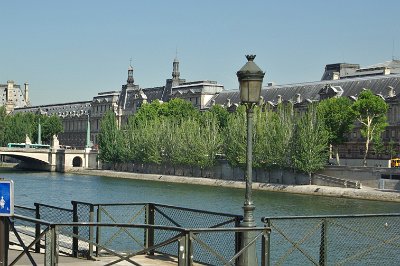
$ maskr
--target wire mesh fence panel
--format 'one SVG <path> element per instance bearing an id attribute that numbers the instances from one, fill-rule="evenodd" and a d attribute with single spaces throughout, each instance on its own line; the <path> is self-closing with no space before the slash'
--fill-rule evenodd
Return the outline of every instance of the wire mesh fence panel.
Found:
<path id="1" fill-rule="evenodd" d="M 193 261 L 208 265 L 225 265 L 224 261 L 229 261 L 235 254 L 235 232 L 203 232 L 195 235 L 195 237 L 192 241 L 192 247 Z M 224 244 L 220 243 L 223 239 Z M 224 260 L 220 259 L 221 256 Z M 214 244 L 217 243 L 217 245 Z"/>
<path id="2" fill-rule="evenodd" d="M 103 227 L 99 228 L 98 243 L 111 249 L 120 252 L 130 252 L 143 249 L 145 244 L 145 229 L 141 228 Z M 126 224 L 146 224 L 146 204 L 119 205 L 115 205 L 99 205 L 98 209 L 99 215 L 99 222 L 109 224 L 109 223 Z"/>
<path id="3" fill-rule="evenodd" d="M 182 227 L 183 228 L 230 228 L 235 227 L 237 217 L 230 215 L 230 216 L 222 214 L 206 212 L 162 205 L 155 205 L 154 222 L 158 225 Z M 217 234 L 203 234 L 199 235 L 199 238 L 206 243 L 213 247 L 213 249 L 223 257 L 232 257 L 235 253 L 236 241 L 235 234 Z M 214 256 L 208 253 L 202 252 L 195 252 L 194 261 L 213 265 L 213 262 L 217 262 Z M 174 233 L 165 231 L 166 232 L 155 234 L 155 244 L 160 243 L 172 237 Z M 157 252 L 173 255 L 176 254 L 176 249 L 174 245 L 169 245 L 157 249 Z M 193 248 L 198 249 L 198 245 Z"/>
<path id="4" fill-rule="evenodd" d="M 310 265 L 319 264 L 320 249 L 321 231 L 321 226 L 322 224 L 320 220 L 309 220 L 307 224 L 302 220 L 273 220 L 270 225 L 271 226 L 270 243 L 271 265 L 295 265 L 300 262 L 305 262 Z"/>
<path id="5" fill-rule="evenodd" d="M 387 216 L 376 216 L 378 217 L 338 218 L 330 218 L 327 229 L 328 240 L 327 247 L 327 259 L 328 265 L 394 265 L 400 265 L 400 216 L 395 217 Z"/>
<path id="6" fill-rule="evenodd" d="M 87 241 L 89 241 L 91 236 L 90 235 L 90 228 L 85 226 L 81 226 L 79 227 L 71 228 L 74 233 L 79 235 L 80 238 L 85 240 L 78 240 L 77 245 L 77 249 L 78 256 L 80 256 L 84 257 L 88 256 L 89 250 L 89 244 Z M 73 205 L 76 213 L 75 222 L 90 222 L 91 214 L 90 210 L 92 205 L 90 204 L 76 202 L 72 202 Z"/>
<path id="7" fill-rule="evenodd" d="M 277 219 L 271 218 L 269 224 L 271 228 L 270 243 L 270 257 L 271 265 L 301 265 L 305 264 L 324 265 L 400 265 L 400 259 L 400 215 L 369 215 L 367 216 L 342 216 L 298 218 Z"/>
<path id="8" fill-rule="evenodd" d="M 68 209 L 62 208 L 41 204 L 35 203 L 39 211 L 39 215 L 40 219 L 50 222 L 55 223 L 71 223 L 73 220 L 73 211 Z M 60 243 L 60 247 L 64 250 L 69 250 L 65 253 L 71 253 L 72 247 L 72 239 L 70 236 L 72 233 L 72 227 L 60 227 L 59 230 L 58 235 Z M 41 225 L 41 232 L 47 227 Z"/>
<path id="9" fill-rule="evenodd" d="M 22 206 L 14 205 L 14 213 L 20 215 L 28 217 L 35 218 L 36 210 L 33 208 L 26 207 Z M 20 226 L 25 228 L 34 230 L 35 226 L 35 223 L 27 221 L 21 220 L 15 220 L 14 223 L 16 227 Z"/>

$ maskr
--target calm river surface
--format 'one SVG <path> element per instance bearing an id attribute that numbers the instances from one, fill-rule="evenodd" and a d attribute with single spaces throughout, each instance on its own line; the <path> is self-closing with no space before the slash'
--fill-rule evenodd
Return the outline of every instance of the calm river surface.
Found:
<path id="1" fill-rule="evenodd" d="M 241 214 L 244 197 L 244 189 L 238 189 L 170 183 L 113 178 L 108 177 L 42 172 L 8 172 L 0 171 L 0 177 L 13 180 L 15 187 L 15 204 L 29 207 L 33 207 L 33 203 L 37 202 L 61 207 L 72 208 L 71 200 L 81 201 L 93 203 L 151 202 L 166 204 L 226 213 Z M 253 196 L 256 207 L 255 215 L 258 224 L 262 216 L 301 215 L 347 214 L 379 213 L 400 213 L 400 203 L 348 199 L 290 194 L 286 193 L 259 191 L 253 191 Z"/>

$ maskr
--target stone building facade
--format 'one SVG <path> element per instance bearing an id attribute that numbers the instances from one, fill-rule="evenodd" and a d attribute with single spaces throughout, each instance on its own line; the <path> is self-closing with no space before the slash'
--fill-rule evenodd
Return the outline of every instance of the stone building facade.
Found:
<path id="1" fill-rule="evenodd" d="M 230 110 L 235 110 L 240 103 L 239 90 L 224 90 L 223 86 L 214 81 L 187 81 L 180 78 L 179 62 L 176 57 L 173 63 L 172 79 L 167 79 L 164 86 L 148 88 L 141 88 L 134 80 L 133 67 L 129 65 L 126 84 L 122 85 L 121 90 L 101 92 L 88 101 L 36 106 L 29 106 L 28 89 L 28 84 L 25 85 L 25 91 L 21 90 L 19 86 L 14 84 L 0 85 L 0 89 L 3 89 L 3 104 L 14 103 L 14 112 L 37 112 L 39 108 L 49 115 L 55 114 L 62 118 L 64 132 L 59 135 L 60 144 L 79 148 L 85 146 L 88 118 L 90 123 L 90 136 L 93 146 L 97 145 L 101 119 L 107 110 L 112 110 L 116 114 L 120 127 L 125 124 L 129 116 L 135 113 L 143 104 L 158 100 L 162 102 L 166 102 L 174 98 L 180 98 L 188 101 L 201 110 L 206 110 L 216 104 L 224 106 Z M 361 69 L 358 64 L 346 64 L 342 63 L 326 65 L 321 81 L 282 85 L 269 84 L 262 89 L 262 94 L 261 104 L 273 108 L 280 102 L 292 102 L 297 109 L 305 109 L 310 103 L 333 97 L 347 97 L 355 101 L 360 92 L 364 89 L 370 89 L 377 95 L 381 96 L 389 104 L 388 119 L 389 124 L 383 135 L 383 140 L 387 143 L 391 140 L 400 150 L 400 60 L 394 60 Z M 339 153 L 341 158 L 362 158 L 365 147 L 357 124 L 348 137 L 348 142 L 340 147 Z M 371 152 L 370 159 L 378 158 L 387 159 L 389 154 L 379 155 Z M 13 94 L 13 89 L 18 92 Z"/>
<path id="2" fill-rule="evenodd" d="M 24 89 L 22 89 L 20 85 L 14 84 L 16 83 L 12 80 L 8 80 L 6 84 L 0 84 L 0 106 L 6 106 L 6 112 L 8 113 L 12 112 L 15 108 L 19 108 L 28 106 L 30 105 L 29 98 L 29 85 L 28 83 L 24 83 Z"/>
<path id="3" fill-rule="evenodd" d="M 196 81 L 186 82 L 186 80 L 180 78 L 179 61 L 176 57 L 173 62 L 172 79 L 167 79 L 164 86 L 148 88 L 142 88 L 134 82 L 133 67 L 129 65 L 127 81 L 122 87 L 120 91 L 114 91 L 100 92 L 90 101 L 74 102 L 59 104 L 53 104 L 37 106 L 17 105 L 13 109 L 13 113 L 22 112 L 38 112 L 39 110 L 49 115 L 58 115 L 62 120 L 65 131 L 58 136 L 60 144 L 73 147 L 80 148 L 84 147 L 86 143 L 86 136 L 88 124 L 88 119 L 90 124 L 90 140 L 95 148 L 97 145 L 101 119 L 108 110 L 112 110 L 116 115 L 119 125 L 122 126 L 126 124 L 128 117 L 136 112 L 144 103 L 150 103 L 155 100 L 162 102 L 166 102 L 173 98 L 181 98 L 190 102 L 196 107 L 200 109 L 206 108 L 213 97 L 224 90 L 223 86 L 214 81 Z"/>
<path id="4" fill-rule="evenodd" d="M 310 103 L 333 97 L 347 97 L 354 101 L 357 100 L 358 94 L 365 89 L 369 89 L 375 94 L 383 98 L 389 106 L 388 114 L 388 121 L 389 125 L 383 134 L 383 141 L 387 144 L 392 141 L 395 145 L 395 149 L 400 150 L 400 60 L 391 61 L 365 68 L 361 68 L 356 64 L 333 64 L 327 65 L 321 81 L 301 83 L 285 85 L 278 85 L 270 84 L 262 89 L 262 105 L 274 108 L 278 103 L 287 102 L 293 103 L 295 109 L 305 109 Z M 365 142 L 360 132 L 360 126 L 356 123 L 352 131 L 348 136 L 348 141 L 339 147 L 339 154 L 341 158 L 358 159 L 363 157 L 365 149 Z M 223 91 L 211 99 L 211 104 L 218 104 L 234 110 L 240 102 L 239 91 Z M 369 159 L 386 159 L 390 158 L 390 154 L 376 154 L 372 150 L 369 154 Z"/>

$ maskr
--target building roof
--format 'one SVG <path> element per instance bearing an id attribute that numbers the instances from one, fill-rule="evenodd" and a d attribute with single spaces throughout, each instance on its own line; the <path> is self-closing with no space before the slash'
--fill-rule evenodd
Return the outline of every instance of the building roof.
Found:
<path id="1" fill-rule="evenodd" d="M 40 110 L 48 115 L 56 115 L 64 117 L 69 116 L 80 116 L 85 115 L 85 116 L 89 113 L 91 106 L 91 101 L 82 101 L 80 102 L 75 102 L 58 104 L 44 105 L 28 107 L 20 108 L 15 108 L 12 113 L 22 113 L 26 112 L 29 113 L 36 113 Z"/>
<path id="2" fill-rule="evenodd" d="M 341 90 L 341 96 L 344 97 L 358 96 L 363 89 L 369 89 L 373 91 L 373 93 L 382 95 L 385 98 L 390 98 L 390 90 L 394 90 L 394 93 L 400 93 L 400 74 L 393 75 L 388 75 L 372 76 L 339 80 L 327 80 L 315 82 L 300 83 L 283 85 L 274 85 L 262 88 L 261 95 L 265 101 L 269 101 L 276 104 L 280 95 L 283 102 L 284 101 L 295 100 L 300 95 L 302 100 L 320 101 L 320 97 L 319 93 L 325 86 L 338 87 L 342 89 L 336 88 L 336 90 Z M 216 104 L 224 105 L 228 102 L 232 103 L 232 104 L 240 102 L 239 90 L 225 90 L 214 97 L 212 102 Z"/>

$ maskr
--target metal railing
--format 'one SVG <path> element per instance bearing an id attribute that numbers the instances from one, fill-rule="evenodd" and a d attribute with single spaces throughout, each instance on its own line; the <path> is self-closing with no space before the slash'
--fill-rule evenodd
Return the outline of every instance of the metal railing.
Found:
<path id="1" fill-rule="evenodd" d="M 118 256 L 119 261 L 129 261 L 135 256 L 141 254 L 162 254 L 178 258 L 182 256 L 191 259 L 179 265 L 189 265 L 194 262 L 209 265 L 233 265 L 242 252 L 240 240 L 243 232 L 247 230 L 255 231 L 253 240 L 257 245 L 260 265 L 297 265 L 301 264 L 320 265 L 376 264 L 383 265 L 395 265 L 399 263 L 398 255 L 400 250 L 400 214 L 348 215 L 266 217 L 261 220 L 265 223 L 265 228 L 257 228 L 247 229 L 238 227 L 242 218 L 238 215 L 226 214 L 152 203 L 95 204 L 73 201 L 71 210 L 42 204 L 35 204 L 35 208 L 15 207 L 16 216 L 13 220 L 13 227 L 20 233 L 29 235 L 35 239 L 33 246 L 28 243 L 24 245 L 34 247 L 36 252 L 44 251 L 48 245 L 44 237 L 48 230 L 57 236 L 57 253 L 63 253 L 77 257 Z M 178 247 L 183 247 L 183 254 Z"/>
<path id="2" fill-rule="evenodd" d="M 32 265 L 37 265 L 31 253 L 34 251 L 33 247 L 44 238 L 45 242 L 44 249 L 45 265 L 57 265 L 59 260 L 60 244 L 60 237 L 76 238 L 108 253 L 116 257 L 114 261 L 107 261 L 107 265 L 109 265 L 124 261 L 137 265 L 134 259 L 135 256 L 143 254 L 151 254 L 163 247 L 174 244 L 175 250 L 173 257 L 175 257 L 179 266 L 193 265 L 196 261 L 196 253 L 204 254 L 207 253 L 214 258 L 215 263 L 206 265 L 235 265 L 237 260 L 244 251 L 253 243 L 260 241 L 266 246 L 269 229 L 264 227 L 260 228 L 202 228 L 192 229 L 170 226 L 163 226 L 144 224 L 97 223 L 53 223 L 28 217 L 18 215 L 14 215 L 10 220 L 11 228 L 23 250 L 9 265 L 16 265 L 22 256 L 27 255 Z M 120 253 L 104 245 L 86 239 L 77 234 L 71 233 L 75 227 L 82 228 L 117 228 L 123 231 L 133 229 L 141 230 L 143 232 L 152 230 L 156 236 L 159 231 L 164 231 L 171 232 L 171 236 L 158 243 L 154 243 L 150 246 L 143 246 L 130 252 Z M 239 234 L 246 231 L 254 232 L 254 238 L 251 239 L 249 245 L 242 248 L 228 257 L 218 252 L 213 245 L 202 240 L 202 235 L 225 234 Z M 26 242 L 15 228 L 14 223 L 20 220 L 40 224 L 41 231 L 39 235 L 32 240 Z M 266 265 L 264 260 L 261 265 Z"/>
<path id="3" fill-rule="evenodd" d="M 169 226 L 181 228 L 216 228 L 221 229 L 238 227 L 243 216 L 178 207 L 163 204 L 147 203 L 96 204 L 74 201 L 72 202 L 74 213 L 74 222 L 120 223 L 135 224 L 142 224 L 162 226 Z M 97 244 L 122 252 L 128 252 L 133 249 L 144 248 L 159 244 L 164 242 L 172 237 L 174 233 L 168 230 L 158 230 L 156 233 L 152 227 L 148 228 L 143 232 L 134 228 L 126 229 L 114 227 L 105 228 L 97 227 L 96 229 L 92 228 L 75 228 L 75 233 L 88 239 Z M 234 234 L 226 234 L 213 232 L 209 234 L 204 233 L 199 236 L 203 242 L 212 245 L 214 250 L 223 256 L 230 257 L 239 251 L 240 244 L 238 231 Z M 94 249 L 94 245 L 90 244 L 86 246 L 76 239 L 73 245 L 74 256 L 94 256 L 105 255 L 108 253 L 98 247 Z M 196 252 L 200 247 L 194 246 L 194 260 L 206 264 L 213 265 L 218 265 L 215 257 L 208 253 L 204 252 Z M 155 252 L 172 256 L 176 256 L 176 244 L 170 243 L 171 244 L 161 246 L 150 252 L 151 254 Z"/>
<path id="4" fill-rule="evenodd" d="M 267 227 L 271 228 L 271 234 L 269 240 L 267 252 L 267 265 L 297 265 L 301 264 L 314 265 L 398 265 L 400 262 L 400 214 L 374 214 L 372 215 L 342 215 L 320 216 L 298 216 L 276 217 L 265 217 L 261 219 Z"/>

